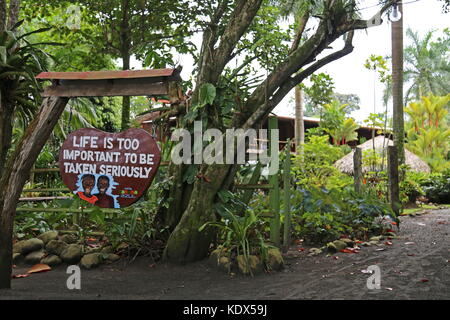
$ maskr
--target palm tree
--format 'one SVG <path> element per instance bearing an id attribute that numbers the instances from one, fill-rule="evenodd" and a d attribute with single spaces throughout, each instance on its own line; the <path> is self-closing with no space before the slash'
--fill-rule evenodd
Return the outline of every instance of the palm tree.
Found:
<path id="1" fill-rule="evenodd" d="M 436 95 L 444 95 L 449 92 L 450 74 L 450 65 L 448 57 L 448 48 L 450 45 L 450 29 L 444 29 L 444 36 L 435 42 L 432 41 L 435 31 L 428 31 L 422 39 L 416 32 L 408 28 L 406 34 L 412 43 L 404 49 L 405 67 L 404 73 L 405 79 L 405 83 L 411 83 L 406 93 L 406 102 L 414 100 L 418 100 L 423 96 L 432 93 Z"/>

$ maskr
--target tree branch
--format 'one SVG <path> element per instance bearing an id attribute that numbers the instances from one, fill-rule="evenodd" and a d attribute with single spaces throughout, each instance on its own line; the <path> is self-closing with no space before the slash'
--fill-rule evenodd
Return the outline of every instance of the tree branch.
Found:
<path id="1" fill-rule="evenodd" d="M 344 48 L 325 57 L 319 60 L 305 70 L 299 73 L 295 76 L 284 82 L 270 99 L 267 103 L 261 104 L 253 113 L 243 126 L 244 130 L 252 127 L 272 111 L 275 106 L 297 85 L 314 72 L 323 66 L 344 56 L 347 55 L 353 51 L 353 47 L 352 43 L 354 31 L 349 31 L 344 47 Z"/>
<path id="2" fill-rule="evenodd" d="M 290 53 L 296 50 L 298 47 L 300 43 L 307 23 L 309 19 L 309 12 L 306 12 L 305 14 L 300 17 L 298 22 L 299 24 L 299 26 L 295 37 L 290 50 Z"/>

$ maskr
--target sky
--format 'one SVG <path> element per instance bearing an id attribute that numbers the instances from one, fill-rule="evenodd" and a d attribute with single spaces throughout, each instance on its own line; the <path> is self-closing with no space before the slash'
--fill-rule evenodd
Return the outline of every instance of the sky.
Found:
<path id="1" fill-rule="evenodd" d="M 363 30 L 356 31 L 353 41 L 354 49 L 352 53 L 323 67 L 318 72 L 326 72 L 332 77 L 335 83 L 335 91 L 344 94 L 357 94 L 360 98 L 361 109 L 350 114 L 360 123 L 374 112 L 385 112 L 382 100 L 383 85 L 376 81 L 374 72 L 364 68 L 365 61 L 372 54 L 386 56 L 391 55 L 391 26 L 389 20 L 383 18 L 383 24 Z M 450 27 L 450 13 L 446 14 L 442 13 L 442 2 L 435 0 L 404 0 L 403 11 L 404 32 L 409 27 L 423 36 L 427 31 L 434 29 L 440 30 Z M 274 109 L 274 114 L 285 116 L 294 116 L 293 91 Z M 175 60 L 184 67 L 181 75 L 184 80 L 188 80 L 192 76 L 193 64 L 193 59 L 186 55 L 175 55 Z M 380 8 L 375 6 L 379 0 L 363 0 L 360 7 L 364 9 L 361 12 L 363 19 L 370 19 Z M 331 44 L 334 50 L 338 50 L 343 47 L 344 41 L 340 39 Z M 201 34 L 197 34 L 192 40 L 199 48 L 201 44 Z M 140 68 L 139 63 L 135 60 L 132 65 L 136 68 Z M 404 42 L 405 47 L 408 43 L 405 35 Z"/>

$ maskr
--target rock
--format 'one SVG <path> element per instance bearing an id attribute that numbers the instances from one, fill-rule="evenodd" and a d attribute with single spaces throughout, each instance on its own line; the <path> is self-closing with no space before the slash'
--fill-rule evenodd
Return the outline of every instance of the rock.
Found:
<path id="1" fill-rule="evenodd" d="M 23 246 L 26 241 L 27 240 L 21 240 L 23 241 L 19 241 L 14 244 L 13 245 L 13 253 L 19 253 L 19 255 L 22 251 Z"/>
<path id="2" fill-rule="evenodd" d="M 354 241 L 348 238 L 344 238 L 340 239 L 340 240 L 346 243 L 347 247 L 353 247 L 355 243 L 354 242 Z"/>
<path id="3" fill-rule="evenodd" d="M 18 264 L 22 262 L 23 258 L 23 256 L 19 253 L 13 253 L 13 264 Z"/>
<path id="4" fill-rule="evenodd" d="M 238 255 L 237 258 L 238 266 L 240 271 L 244 274 L 250 274 L 250 270 L 253 275 L 260 273 L 264 270 L 263 269 L 262 262 L 261 261 L 257 256 L 251 255 L 248 256 L 248 264 L 247 264 L 243 255 Z"/>
<path id="5" fill-rule="evenodd" d="M 369 241 L 368 243 L 369 247 L 371 245 L 378 245 L 379 243 L 379 241 L 371 240 L 373 241 Z"/>
<path id="6" fill-rule="evenodd" d="M 310 256 L 314 256 L 322 253 L 322 249 L 316 248 L 310 248 L 309 250 L 309 254 Z"/>
<path id="7" fill-rule="evenodd" d="M 268 250 L 267 255 L 268 253 L 267 262 L 267 266 L 269 270 L 273 270 L 278 271 L 283 268 L 284 264 L 284 263 L 280 250 L 276 248 L 273 248 Z"/>
<path id="8" fill-rule="evenodd" d="M 66 249 L 63 250 L 60 256 L 61 259 L 65 262 L 71 264 L 75 264 L 79 262 L 82 257 L 82 248 L 80 245 L 74 244 L 69 244 Z"/>
<path id="9" fill-rule="evenodd" d="M 58 231 L 49 231 L 44 233 L 39 236 L 38 235 L 38 239 L 42 240 L 43 241 L 45 245 L 50 241 L 52 240 L 56 240 L 58 237 Z"/>
<path id="10" fill-rule="evenodd" d="M 226 250 L 226 249 L 220 246 L 213 251 L 212 251 L 209 257 L 209 263 L 213 266 L 217 266 L 219 265 L 219 261 L 221 257 L 228 257 Z"/>
<path id="11" fill-rule="evenodd" d="M 328 243 L 327 246 L 328 251 L 335 253 L 346 248 L 347 246 L 347 245 L 344 241 L 340 240 L 335 240 L 335 241 Z"/>
<path id="12" fill-rule="evenodd" d="M 48 253 L 60 256 L 62 253 L 69 245 L 65 242 L 61 240 L 52 240 L 48 242 L 45 248 Z"/>
<path id="13" fill-rule="evenodd" d="M 111 254 L 106 254 L 106 260 L 110 262 L 115 262 L 119 260 L 120 260 L 120 256 L 116 254 L 110 253 Z M 101 254 L 103 255 L 104 258 L 105 256 L 105 254 Z"/>
<path id="14" fill-rule="evenodd" d="M 80 262 L 81 266 L 87 269 L 95 268 L 101 264 L 103 260 L 103 257 L 101 253 L 91 253 L 84 256 L 83 257 Z"/>
<path id="15" fill-rule="evenodd" d="M 20 250 L 21 249 L 20 253 L 25 256 L 26 255 L 31 252 L 37 251 L 41 250 L 44 246 L 44 244 L 42 240 L 35 238 L 31 238 L 33 239 L 26 240 L 21 244 L 19 246 Z"/>
<path id="16" fill-rule="evenodd" d="M 61 238 L 59 239 L 68 244 L 75 244 L 78 240 L 77 236 L 73 234 L 66 234 L 60 237 Z"/>
<path id="17" fill-rule="evenodd" d="M 25 263 L 30 264 L 35 264 L 40 263 L 41 260 L 45 257 L 46 253 L 42 250 L 38 251 L 36 251 L 32 252 L 25 256 L 25 260 L 24 258 Z"/>
<path id="18" fill-rule="evenodd" d="M 54 255 L 49 255 L 41 260 L 41 263 L 46 264 L 52 267 L 55 266 L 59 265 L 63 262 L 62 261 L 58 256 Z"/>
<path id="19" fill-rule="evenodd" d="M 220 257 L 218 262 L 217 265 L 221 270 L 227 272 L 227 273 L 231 271 L 231 267 L 232 265 L 230 259 L 227 257 L 224 256 Z"/>
<path id="20" fill-rule="evenodd" d="M 107 247 L 103 247 L 100 252 L 103 253 L 109 254 L 114 253 L 114 251 L 112 247 L 113 246 L 105 246 Z"/>

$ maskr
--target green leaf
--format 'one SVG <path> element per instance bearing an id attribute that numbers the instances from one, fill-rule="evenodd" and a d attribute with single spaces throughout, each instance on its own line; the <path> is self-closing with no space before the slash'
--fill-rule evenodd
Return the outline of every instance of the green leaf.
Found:
<path id="1" fill-rule="evenodd" d="M 3 62 L 1 63 L 6 64 L 7 60 L 7 51 L 5 46 L 0 46 L 0 62 Z"/>
<path id="2" fill-rule="evenodd" d="M 209 83 L 206 83 L 201 86 L 199 90 L 199 103 L 200 107 L 203 107 L 208 104 L 212 104 L 213 103 L 216 96 L 216 90 L 215 86 Z"/>
<path id="3" fill-rule="evenodd" d="M 198 169 L 197 165 L 190 165 L 187 169 L 183 177 L 183 181 L 188 183 L 189 184 L 190 184 L 194 183 L 197 175 Z"/>

